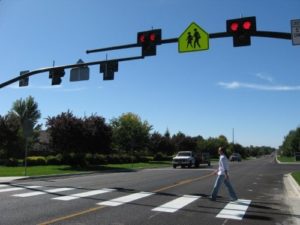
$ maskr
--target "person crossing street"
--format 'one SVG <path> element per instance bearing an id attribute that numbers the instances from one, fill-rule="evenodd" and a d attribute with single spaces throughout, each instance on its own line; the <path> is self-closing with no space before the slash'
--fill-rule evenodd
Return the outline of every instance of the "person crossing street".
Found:
<path id="1" fill-rule="evenodd" d="M 212 201 L 216 201 L 217 195 L 222 184 L 223 182 L 227 188 L 228 192 L 230 196 L 230 200 L 232 201 L 236 201 L 238 199 L 236 193 L 233 188 L 230 181 L 229 176 L 229 163 L 227 158 L 225 154 L 225 150 L 224 147 L 219 147 L 218 152 L 220 156 L 219 161 L 219 166 L 217 171 L 216 169 L 215 173 L 218 175 L 215 182 L 213 189 L 211 193 L 211 199 Z"/>

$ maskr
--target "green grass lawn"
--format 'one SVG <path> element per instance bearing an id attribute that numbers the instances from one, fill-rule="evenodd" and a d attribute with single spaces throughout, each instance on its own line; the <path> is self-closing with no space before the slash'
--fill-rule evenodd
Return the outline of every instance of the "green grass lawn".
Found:
<path id="1" fill-rule="evenodd" d="M 279 155 L 277 159 L 281 162 L 296 162 L 295 157 L 280 156 Z"/>
<path id="2" fill-rule="evenodd" d="M 45 175 L 58 174 L 77 173 L 80 171 L 73 169 L 69 166 L 64 165 L 56 166 L 52 165 L 50 166 L 31 166 L 27 167 L 27 175 L 30 176 L 36 176 Z M 25 171 L 24 167 L 9 167 L 1 166 L 0 169 L 0 176 L 23 176 L 25 175 Z"/>
<path id="3" fill-rule="evenodd" d="M 300 185 L 300 171 L 297 171 L 292 173 L 293 178 L 297 181 L 298 185 Z"/>
<path id="4" fill-rule="evenodd" d="M 171 162 L 164 161 L 162 162 L 157 162 L 153 161 L 148 163 L 140 163 L 118 164 L 110 164 L 98 166 L 87 168 L 80 168 L 76 169 L 66 165 L 62 165 L 40 166 L 31 166 L 27 167 L 27 176 L 33 176 L 52 175 L 69 174 L 89 172 L 96 171 L 119 170 L 123 170 L 127 171 L 139 169 L 150 168 L 154 168 L 167 167 L 171 166 Z M 0 166 L 0 177 L 9 176 L 25 176 L 25 171 L 24 167 L 10 167 Z"/>

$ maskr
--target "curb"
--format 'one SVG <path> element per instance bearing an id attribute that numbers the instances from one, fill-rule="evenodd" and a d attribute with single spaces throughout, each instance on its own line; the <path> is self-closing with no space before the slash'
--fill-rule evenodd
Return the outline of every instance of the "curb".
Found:
<path id="1" fill-rule="evenodd" d="M 297 198 L 298 196 L 300 199 L 300 187 L 293 177 L 292 176 L 290 172 L 288 175 L 287 173 L 287 180 L 288 180 L 290 185 L 293 189 L 294 192 Z"/>

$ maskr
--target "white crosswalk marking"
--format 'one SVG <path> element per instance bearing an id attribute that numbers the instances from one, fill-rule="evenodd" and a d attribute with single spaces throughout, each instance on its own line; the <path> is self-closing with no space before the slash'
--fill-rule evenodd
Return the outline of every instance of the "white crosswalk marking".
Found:
<path id="1" fill-rule="evenodd" d="M 0 189 L 0 193 L 7 192 L 15 191 L 20 190 L 24 190 L 24 188 L 19 187 L 16 187 L 12 188 L 6 188 Z"/>
<path id="2" fill-rule="evenodd" d="M 42 186 L 27 186 L 25 187 L 16 187 L 6 188 L 0 189 L 0 193 L 6 192 L 10 192 L 14 191 L 23 190 L 27 188 L 28 189 L 40 188 Z"/>
<path id="3" fill-rule="evenodd" d="M 20 194 L 16 194 L 12 196 L 16 197 L 29 197 L 41 195 L 49 193 L 56 193 L 66 191 L 72 190 L 75 188 L 57 188 L 55 189 L 51 189 L 43 191 L 34 191 L 26 193 Z"/>
<path id="4" fill-rule="evenodd" d="M 185 195 L 182 197 L 180 197 L 171 201 L 156 208 L 152 209 L 152 211 L 166 212 L 173 213 L 191 203 L 196 200 L 200 198 L 200 196 Z"/>
<path id="5" fill-rule="evenodd" d="M 101 194 L 111 192 L 116 190 L 114 189 L 110 189 L 105 188 L 98 190 L 94 190 L 86 192 L 75 194 L 68 196 L 64 196 L 53 198 L 51 199 L 56 200 L 58 200 L 67 201 L 76 199 L 86 197 L 93 196 L 99 194 Z"/>
<path id="6" fill-rule="evenodd" d="M 154 194 L 155 193 L 145 192 L 138 192 L 140 193 L 136 193 L 125 196 L 118 198 L 113 199 L 109 201 L 106 201 L 102 202 L 96 204 L 98 205 L 114 206 L 118 206 L 127 203 L 143 198 Z"/>
<path id="7" fill-rule="evenodd" d="M 14 194 L 11 196 L 24 198 L 48 194 L 69 191 L 79 189 L 73 188 L 56 188 L 45 190 L 44 191 L 45 187 L 39 186 L 19 186 L 3 184 L 0 184 L 0 193 L 9 192 L 19 191 L 23 190 L 23 193 Z M 219 218 L 237 220 L 242 220 L 248 208 L 251 203 L 251 200 L 243 199 L 239 199 L 236 201 L 230 202 L 215 216 Z M 188 195 L 184 195 L 179 197 L 157 207 L 152 209 L 152 211 L 160 212 L 173 213 L 183 208 L 197 200 L 201 198 L 201 196 Z M 110 206 L 118 206 L 138 200 L 155 194 L 156 193 L 146 192 L 141 191 L 143 192 L 133 193 L 128 195 L 97 203 L 97 205 Z M 84 192 L 52 198 L 54 200 L 68 201 L 86 197 L 98 195 L 115 191 L 117 189 L 103 188 L 102 189 L 86 191 Z"/>
<path id="8" fill-rule="evenodd" d="M 231 202 L 226 205 L 223 210 L 219 211 L 221 212 L 216 216 L 218 218 L 222 218 L 238 220 L 242 220 L 242 219 L 245 214 L 247 209 L 251 202 L 251 200 L 239 199 L 237 201 Z"/>

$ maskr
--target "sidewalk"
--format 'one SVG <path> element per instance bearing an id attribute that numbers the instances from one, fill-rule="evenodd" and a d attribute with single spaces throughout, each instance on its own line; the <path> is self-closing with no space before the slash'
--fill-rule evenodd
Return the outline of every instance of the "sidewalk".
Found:
<path id="1" fill-rule="evenodd" d="M 290 207 L 291 211 L 293 215 L 294 224 L 300 225 L 300 188 L 298 184 L 294 179 L 291 174 L 285 174 L 283 180 L 285 188 L 285 193 L 286 202 Z"/>
<path id="2" fill-rule="evenodd" d="M 19 177 L 15 176 L 13 177 L 0 177 L 0 184 L 7 183 L 9 183 L 13 181 L 21 179 L 27 178 L 29 177 L 21 176 Z"/>

